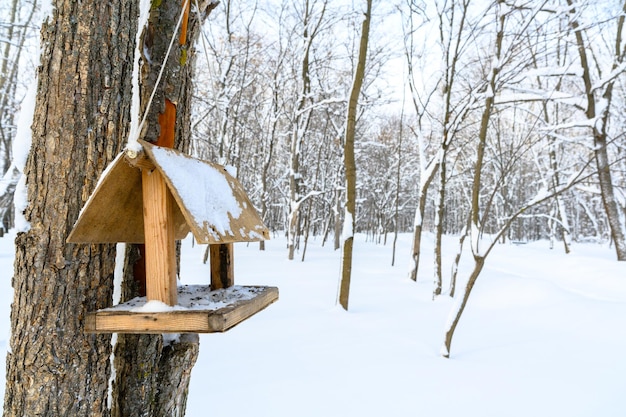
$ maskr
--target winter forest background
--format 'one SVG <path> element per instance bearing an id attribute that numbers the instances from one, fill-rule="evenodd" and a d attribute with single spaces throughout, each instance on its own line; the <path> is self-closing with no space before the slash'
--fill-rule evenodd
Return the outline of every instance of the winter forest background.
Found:
<path id="1" fill-rule="evenodd" d="M 480 233 L 495 234 L 516 214 L 501 239 L 519 241 L 550 239 L 567 248 L 569 241 L 623 239 L 624 191 L 623 76 L 625 47 L 621 38 L 625 5 L 613 0 L 593 2 L 551 1 L 547 2 L 452 1 L 383 2 L 375 5 L 366 76 L 360 100 L 356 148 L 358 183 L 356 229 L 376 240 L 387 239 L 391 232 L 411 232 L 421 220 L 425 229 L 458 235 L 467 227 L 482 118 L 488 117 L 480 186 Z M 343 213 L 343 135 L 346 101 L 351 86 L 362 11 L 350 1 L 224 1 L 210 17 L 196 51 L 197 77 L 193 123 L 192 152 L 199 157 L 232 165 L 270 229 L 278 234 L 289 230 L 300 257 L 305 258 L 308 236 L 317 235 L 338 245 Z M 18 111 L 34 75 L 41 2 L 14 0 L 2 4 L 2 64 L 0 70 L 0 125 L 3 178 L 2 212 L 5 229 L 12 223 L 11 198 L 19 173 L 11 163 Z M 540 195 L 555 190 L 561 194 L 519 212 Z M 611 174 L 604 188 L 598 170 Z M 616 220 L 613 230 L 606 214 L 611 209 Z M 422 218 L 415 215 L 421 199 L 424 208 Z"/>
<path id="2" fill-rule="evenodd" d="M 481 271 L 489 287 L 477 286 L 478 317 L 500 314 L 509 327 L 483 343 L 497 346 L 500 334 L 524 338 L 545 330 L 526 355 L 527 342 L 514 342 L 514 351 L 493 355 L 478 347 L 489 361 L 480 372 L 501 369 L 506 380 L 510 356 L 537 362 L 528 371 L 546 378 L 542 385 L 522 378 L 519 386 L 561 387 L 556 397 L 578 398 L 575 378 L 560 384 L 566 369 L 581 367 L 586 393 L 605 395 L 583 403 L 617 411 L 616 389 L 624 364 L 606 355 L 599 366 L 594 362 L 603 342 L 619 347 L 622 337 L 623 264 L 605 259 L 608 245 L 615 260 L 626 261 L 625 126 L 626 1 L 525 0 L 404 0 L 377 2 L 352 0 L 274 0 L 202 2 L 191 1 L 190 40 L 208 15 L 195 48 L 185 43 L 186 29 L 181 29 L 178 58 L 165 58 L 166 80 L 154 89 L 163 105 L 174 105 L 183 148 L 198 157 L 232 167 L 275 239 L 243 249 L 244 268 L 281 287 L 281 305 L 250 329 L 262 357 L 279 364 L 276 386 L 290 386 L 289 362 L 309 346 L 309 326 L 320 326 L 322 348 L 334 345 L 345 352 L 330 359 L 309 348 L 311 370 L 353 356 L 341 335 L 357 339 L 363 360 L 351 376 L 370 371 L 370 356 L 386 352 L 375 364 L 392 364 L 390 373 L 411 363 L 417 368 L 451 366 L 442 379 L 458 380 L 459 361 L 434 362 L 429 337 L 415 363 L 403 357 L 388 363 L 396 348 L 414 347 L 414 323 L 440 338 L 440 323 L 415 319 L 450 310 L 440 355 L 449 358 L 452 336 Z M 171 402 L 160 381 L 173 377 L 177 411 L 184 415 L 190 372 L 198 356 L 199 336 L 169 340 L 157 335 L 85 336 L 82 315 L 96 304 L 111 305 L 121 274 L 132 275 L 142 256 L 133 245 L 68 246 L 64 235 L 105 165 L 137 131 L 137 118 L 155 79 L 167 31 L 176 32 L 169 18 L 186 15 L 182 5 L 172 2 L 126 1 L 80 4 L 73 1 L 10 0 L 0 3 L 0 236 L 12 229 L 0 251 L 3 266 L 15 257 L 11 341 L 8 347 L 4 414 L 30 414 L 22 407 L 97 409 L 104 415 L 118 415 L 126 404 L 140 407 Z M 336 288 L 334 270 L 341 259 L 339 302 L 346 310 L 351 268 L 356 275 L 357 315 L 328 315 L 326 295 Z M 210 349 L 247 346 L 246 332 L 211 339 Z M 161 116 L 157 106 L 145 111 L 152 136 L 157 134 Z M 182 251 L 180 266 L 199 276 L 207 273 Z M 46 73 L 36 82 L 40 33 Z M 305 380 L 315 388 L 334 378 L 331 373 Z M 290 355 L 280 355 L 275 338 L 294 345 Z M 223 361 L 224 376 L 248 369 Z M 194 66 L 192 112 L 186 112 L 191 82 L 191 62 Z M 476 372 L 469 372 L 460 385 L 474 385 Z M 382 244 L 391 249 L 391 265 L 385 264 Z M 128 391 L 147 397 L 125 402 Z M 370 332 L 377 320 L 388 333 Z M 372 321 L 366 313 L 390 308 Z M 399 410 L 412 410 L 412 401 L 396 404 Z M 170 365 L 186 378 L 184 383 L 166 368 Z M 303 316 L 305 325 L 291 319 L 313 305 Z M 544 361 L 556 365 L 552 374 L 544 372 Z M 476 342 L 480 325 L 469 326 Z M 189 239 L 180 244 L 200 253 Z M 367 387 L 368 378 L 358 378 L 357 387 Z M 547 267 L 557 258 L 564 268 Z M 352 263 L 352 241 L 358 246 Z M 173 363 L 177 348 L 182 362 Z M 58 387 L 46 382 L 59 377 Z M 201 405 L 190 408 L 203 415 Z"/>

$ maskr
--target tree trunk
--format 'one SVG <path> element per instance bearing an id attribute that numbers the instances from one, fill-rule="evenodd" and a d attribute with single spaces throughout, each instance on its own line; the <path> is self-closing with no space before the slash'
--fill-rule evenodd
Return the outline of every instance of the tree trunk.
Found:
<path id="1" fill-rule="evenodd" d="M 158 395 L 153 416 L 163 416 L 184 417 L 186 410 L 186 404 L 188 396 L 188 390 L 191 374 L 191 368 L 196 361 L 199 351 L 199 338 L 198 334 L 182 334 L 179 338 L 163 346 L 159 365 L 158 384 Z"/>
<path id="2" fill-rule="evenodd" d="M 596 112 L 596 104 L 595 89 L 591 77 L 591 64 L 588 59 L 586 45 L 578 20 L 572 20 L 571 25 L 574 30 L 580 62 L 583 70 L 582 75 L 587 103 L 586 115 L 588 120 L 594 120 L 598 117 L 601 119 L 592 125 L 593 145 L 603 205 L 607 216 L 612 240 L 615 245 L 616 254 L 619 261 L 626 261 L 626 239 L 614 190 L 607 148 L 607 126 L 612 97 L 612 91 L 615 79 L 608 80 L 602 98 L 605 102 L 600 110 Z M 624 52 L 621 47 L 621 39 L 624 22 L 624 15 L 619 17 L 616 33 L 615 54 L 613 66 L 613 71 L 624 60 Z M 573 6 L 573 0 L 567 0 L 567 4 L 571 7 L 570 13 L 574 16 L 576 11 Z M 626 12 L 626 1 L 622 7 L 622 13 Z"/>
<path id="3" fill-rule="evenodd" d="M 421 242 L 423 226 L 423 218 L 425 210 L 428 188 L 439 167 L 439 162 L 437 159 L 433 159 L 427 168 L 422 170 L 421 175 L 418 193 L 418 206 L 416 209 L 414 224 L 411 264 L 409 274 L 411 280 L 416 281 L 418 272 L 421 249 Z"/>
<path id="4" fill-rule="evenodd" d="M 490 119 L 492 114 L 496 89 L 496 84 L 501 68 L 496 64 L 491 69 L 487 83 L 488 88 L 493 94 L 486 94 L 481 119 L 476 151 L 476 159 L 472 186 L 470 218 L 469 222 L 470 228 L 469 232 L 472 243 L 472 251 L 475 262 L 474 268 L 470 275 L 462 297 L 456 308 L 451 312 L 450 319 L 447 324 L 444 345 L 442 349 L 442 356 L 448 358 L 450 354 L 451 343 L 455 329 L 466 305 L 475 283 L 482 270 L 488 251 L 481 253 L 480 247 L 481 221 L 481 212 L 480 195 L 482 184 L 482 171 L 484 167 L 484 158 Z M 499 63 L 502 57 L 504 33 L 507 14 L 500 9 L 501 0 L 496 4 L 496 25 L 494 62 Z"/>
<path id="5" fill-rule="evenodd" d="M 392 246 L 392 258 L 391 265 L 395 266 L 396 250 L 397 240 L 399 232 L 399 212 L 400 200 L 401 182 L 402 152 L 403 134 L 404 112 L 404 106 L 401 111 L 400 119 L 400 123 L 398 135 L 398 149 L 397 158 L 398 164 L 396 174 L 396 185 L 394 207 L 394 236 Z"/>
<path id="6" fill-rule="evenodd" d="M 463 292 L 462 298 L 458 300 L 456 305 L 451 312 L 446 327 L 446 331 L 443 345 L 441 351 L 442 356 L 449 358 L 451 348 L 451 344 L 455 329 L 467 304 L 470 295 L 476 281 L 481 272 L 484 265 L 485 259 L 484 257 L 474 256 L 475 264 Z"/>
<path id="7" fill-rule="evenodd" d="M 464 243 L 468 233 L 469 224 L 462 229 L 459 240 L 458 249 L 453 262 L 449 288 L 449 296 L 453 298 L 455 297 L 456 288 L 456 284 L 460 260 L 463 252 Z"/>
<path id="8" fill-rule="evenodd" d="M 188 54 L 188 50 L 198 37 L 201 23 L 217 4 L 200 3 L 200 10 L 183 16 L 181 27 L 178 33 L 173 33 L 185 5 L 188 14 L 190 3 L 184 2 L 163 2 L 151 8 L 147 26 L 142 35 L 141 78 L 140 82 L 141 112 L 145 112 L 150 95 L 156 89 L 152 105 L 148 110 L 143 139 L 161 146 L 174 147 L 184 152 L 189 148 L 190 136 L 190 117 L 191 84 L 193 76 L 193 54 Z M 184 416 L 190 373 L 199 352 L 198 336 L 187 336 L 170 344 L 163 342 L 163 335 L 139 335 L 119 334 L 115 348 L 115 360 L 116 376 L 113 393 L 112 417 L 137 416 Z M 142 294 L 141 284 L 145 270 L 140 248 L 136 245 L 129 245 L 125 264 L 122 302 Z M 157 86 L 156 82 L 161 64 L 164 60 L 172 37 L 176 37 L 166 61 L 163 78 Z"/>
<path id="9" fill-rule="evenodd" d="M 261 219 L 265 222 L 267 222 L 269 193 L 269 174 L 270 166 L 273 160 L 273 153 L 276 136 L 276 133 L 278 121 L 278 110 L 277 93 L 275 89 L 273 96 L 273 103 L 272 108 L 274 117 L 269 134 L 266 155 L 263 161 L 261 176 L 261 206 L 260 213 Z M 265 241 L 261 240 L 259 243 L 259 249 L 263 251 L 265 250 Z"/>
<path id="10" fill-rule="evenodd" d="M 341 201 L 342 203 L 341 194 L 341 190 L 338 186 L 335 191 L 335 207 L 333 213 L 333 223 L 334 229 L 333 227 L 334 237 L 334 250 L 340 249 L 341 245 Z"/>
<path id="11" fill-rule="evenodd" d="M 311 90 L 310 69 L 310 54 L 317 27 L 311 30 L 312 10 L 307 0 L 304 7 L 303 26 L 303 32 L 302 37 L 304 42 L 302 60 L 300 64 L 301 89 L 294 117 L 291 135 L 290 146 L 289 196 L 288 235 L 288 259 L 293 261 L 296 247 L 296 241 L 299 237 L 300 212 L 303 180 L 300 170 L 300 154 L 305 134 L 308 129 L 311 110 L 305 110 Z"/>
<path id="12" fill-rule="evenodd" d="M 442 145 L 442 156 L 439 171 L 440 180 L 438 194 L 438 200 L 436 212 L 435 231 L 434 260 L 434 279 L 433 298 L 440 295 L 442 291 L 442 258 L 441 254 L 442 250 L 443 230 L 444 215 L 446 187 L 446 177 L 447 173 L 446 160 L 446 149 L 445 145 Z"/>
<path id="13" fill-rule="evenodd" d="M 434 296 L 440 295 L 442 290 L 442 264 L 441 255 L 447 179 L 447 170 L 446 161 L 448 149 L 455 136 L 455 132 L 458 127 L 453 126 L 459 121 L 451 124 L 452 120 L 463 120 L 464 116 L 453 117 L 454 108 L 459 104 L 454 103 L 454 95 L 457 72 L 457 66 L 461 57 L 461 47 L 469 2 L 460 3 L 461 11 L 458 22 L 455 18 L 456 2 L 451 2 L 450 7 L 450 15 L 443 13 L 439 15 L 440 23 L 440 39 L 443 49 L 446 64 L 444 75 L 444 93 L 445 100 L 443 110 L 443 133 L 440 148 L 440 179 L 437 209 L 437 217 L 435 229 L 434 264 Z M 444 22 L 451 32 L 446 39 L 444 30 Z M 451 281 L 451 289 L 453 294 L 455 275 Z M 458 27 L 455 38 L 453 35 L 455 28 Z M 463 113 L 469 110 L 468 106 Z M 457 268 L 458 258 L 457 264 L 452 267 Z"/>
<path id="14" fill-rule="evenodd" d="M 620 212 L 614 190 L 607 149 L 607 136 L 605 132 L 596 132 L 594 134 L 594 150 L 603 205 L 605 210 L 610 228 L 611 236 L 615 246 L 617 261 L 626 261 L 626 238 L 620 217 Z"/>
<path id="15" fill-rule="evenodd" d="M 344 161 L 346 172 L 346 194 L 344 223 L 350 223 L 344 226 L 343 247 L 341 261 L 341 276 L 339 296 L 339 302 L 344 309 L 348 310 L 350 284 L 351 276 L 353 240 L 355 226 L 356 204 L 356 169 L 354 144 L 356 133 L 356 120 L 358 100 L 365 75 L 365 69 L 371 17 L 372 0 L 366 0 L 367 8 L 363 22 L 359 48 L 358 60 L 351 92 L 349 96 L 344 148 Z"/>
<path id="16" fill-rule="evenodd" d="M 113 273 L 115 261 L 115 245 L 86 245 L 66 244 L 66 239 L 82 207 L 94 188 L 101 172 L 121 149 L 129 122 L 130 96 L 131 78 L 128 62 L 132 62 L 136 15 L 135 2 L 123 0 L 83 3 L 67 0 L 58 0 L 49 22 L 42 29 L 42 46 L 41 65 L 38 72 L 38 94 L 32 127 L 32 146 L 25 169 L 29 204 L 24 214 L 31 230 L 18 233 L 13 283 L 14 295 L 11 318 L 11 346 L 7 356 L 7 370 L 4 416 L 108 416 L 107 397 L 110 368 L 110 336 L 85 334 L 83 320 L 87 312 L 111 305 Z"/>

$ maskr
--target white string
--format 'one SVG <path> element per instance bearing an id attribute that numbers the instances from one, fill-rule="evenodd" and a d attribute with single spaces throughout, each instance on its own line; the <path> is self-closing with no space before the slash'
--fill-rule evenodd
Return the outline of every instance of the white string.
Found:
<path id="1" fill-rule="evenodd" d="M 152 103 L 153 99 L 155 95 L 164 71 L 166 64 L 167 60 L 169 56 L 175 40 L 187 7 L 189 0 L 186 0 L 183 6 L 181 13 L 176 26 L 174 30 L 167 50 L 158 75 L 153 89 L 148 102 L 141 121 L 137 130 L 136 135 L 135 142 L 138 138 L 142 130 Z"/>
<path id="2" fill-rule="evenodd" d="M 201 26 L 200 31 L 201 39 L 206 61 L 207 61 L 207 67 L 210 72 L 211 65 L 210 64 L 208 52 L 206 44 L 206 36 Z M 200 8 L 198 2 L 198 0 L 194 0 L 196 8 L 196 12 L 198 19 L 199 22 L 202 22 L 203 20 L 200 15 Z"/>
<path id="3" fill-rule="evenodd" d="M 207 45 L 207 36 L 205 33 L 201 23 L 200 28 L 200 36 L 201 40 L 207 67 L 207 71 L 210 79 L 214 77 L 211 65 L 210 66 L 209 55 Z M 198 22 L 204 22 L 200 14 L 200 8 L 198 0 L 194 0 L 196 14 L 197 16 Z M 214 101 L 215 99 L 214 95 L 213 97 Z M 193 147 L 193 140 L 192 145 Z"/>

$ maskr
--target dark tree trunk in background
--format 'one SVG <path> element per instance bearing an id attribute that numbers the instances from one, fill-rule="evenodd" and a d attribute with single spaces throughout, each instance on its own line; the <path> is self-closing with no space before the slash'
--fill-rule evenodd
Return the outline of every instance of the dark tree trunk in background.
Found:
<path id="1" fill-rule="evenodd" d="M 115 252 L 115 245 L 86 245 L 66 244 L 66 239 L 82 207 L 94 188 L 101 172 L 122 148 L 129 121 L 132 61 L 136 26 L 135 1 L 83 2 L 57 0 L 48 24 L 43 26 L 41 65 L 38 71 L 38 95 L 32 127 L 32 147 L 25 170 L 29 203 L 24 215 L 30 223 L 30 230 L 17 235 L 11 323 L 12 330 L 7 363 L 6 389 L 4 407 L 4 416 L 108 416 L 107 399 L 111 351 L 110 336 L 86 334 L 83 330 L 84 313 L 111 305 Z"/>

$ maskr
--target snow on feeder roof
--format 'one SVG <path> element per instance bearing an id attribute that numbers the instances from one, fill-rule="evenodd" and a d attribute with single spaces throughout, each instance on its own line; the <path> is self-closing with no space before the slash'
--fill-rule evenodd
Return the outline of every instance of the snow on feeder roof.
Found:
<path id="1" fill-rule="evenodd" d="M 144 243 L 144 233 L 141 171 L 130 164 L 153 166 L 160 171 L 176 203 L 173 208 L 173 221 L 176 239 L 182 239 L 191 231 L 198 243 L 224 243 L 257 241 L 269 239 L 269 233 L 245 193 L 240 183 L 222 166 L 190 157 L 172 149 L 164 148 L 142 142 L 145 155 L 140 161 L 130 161 L 124 153 L 120 154 L 103 174 L 95 190 L 82 211 L 68 239 L 72 243 L 114 243 L 119 242 Z"/>

